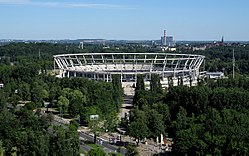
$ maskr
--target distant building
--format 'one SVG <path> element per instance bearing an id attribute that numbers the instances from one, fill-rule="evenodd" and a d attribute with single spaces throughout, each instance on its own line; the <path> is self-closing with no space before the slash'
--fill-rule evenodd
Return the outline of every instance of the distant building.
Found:
<path id="1" fill-rule="evenodd" d="M 159 46 L 158 49 L 161 49 L 163 51 L 167 51 L 168 49 L 168 47 L 164 46 Z"/>
<path id="2" fill-rule="evenodd" d="M 192 50 L 195 51 L 202 51 L 206 50 L 206 46 L 201 46 L 203 47 L 193 47 Z"/>
<path id="3" fill-rule="evenodd" d="M 156 44 L 154 40 L 151 41 L 151 46 L 155 46 L 155 44 Z"/>
<path id="4" fill-rule="evenodd" d="M 214 44 L 213 42 L 214 46 L 225 46 L 224 40 L 224 36 L 222 36 L 221 40 L 217 42 L 215 40 Z"/>
<path id="5" fill-rule="evenodd" d="M 171 47 L 167 49 L 170 51 L 174 51 L 178 50 L 174 47 Z"/>
<path id="6" fill-rule="evenodd" d="M 206 77 L 213 79 L 220 79 L 225 78 L 224 73 L 222 72 L 206 72 Z"/>
<path id="7" fill-rule="evenodd" d="M 175 46 L 175 43 L 173 39 L 173 36 L 167 36 L 165 40 L 165 38 L 163 35 L 161 38 L 161 46 L 166 46 L 170 47 Z M 166 42 L 165 43 L 165 41 L 166 41 Z"/>
<path id="8" fill-rule="evenodd" d="M 104 46 L 103 49 L 110 49 L 110 46 Z"/>
<path id="9" fill-rule="evenodd" d="M 164 45 L 164 38 L 165 37 L 161 36 L 161 46 L 163 46 L 161 47 L 166 46 L 166 42 Z"/>
<path id="10" fill-rule="evenodd" d="M 173 38 L 173 36 L 167 36 L 166 39 L 166 45 L 170 47 L 175 46 Z"/>

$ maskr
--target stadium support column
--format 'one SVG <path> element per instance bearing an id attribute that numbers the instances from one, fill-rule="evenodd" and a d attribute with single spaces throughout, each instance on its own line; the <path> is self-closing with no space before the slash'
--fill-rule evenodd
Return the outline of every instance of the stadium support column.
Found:
<path id="1" fill-rule="evenodd" d="M 93 73 L 93 79 L 96 80 L 96 73 Z"/>
<path id="2" fill-rule="evenodd" d="M 67 76 L 69 79 L 70 75 L 70 72 L 68 70 L 67 72 Z"/>
<path id="3" fill-rule="evenodd" d="M 197 72 L 196 74 L 196 70 L 194 70 L 193 73 L 193 81 L 195 79 Z"/>
<path id="4" fill-rule="evenodd" d="M 199 77 L 199 68 L 197 68 L 196 71 L 196 77 Z"/>
<path id="5" fill-rule="evenodd" d="M 110 72 L 110 80 L 112 83 L 112 74 Z"/>
<path id="6" fill-rule="evenodd" d="M 59 75 L 62 79 L 64 76 L 64 71 L 63 70 L 59 70 Z"/>

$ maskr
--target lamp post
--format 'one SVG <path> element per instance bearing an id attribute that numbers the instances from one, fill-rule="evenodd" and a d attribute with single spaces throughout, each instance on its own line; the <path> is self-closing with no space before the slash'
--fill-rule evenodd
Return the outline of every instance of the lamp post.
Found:
<path id="1" fill-rule="evenodd" d="M 146 140 L 145 144 L 147 147 L 147 155 L 149 156 L 149 146 L 147 141 Z"/>
<path id="2" fill-rule="evenodd" d="M 96 122 L 99 118 L 99 115 L 90 115 L 90 120 L 93 121 L 93 125 L 92 128 L 94 135 L 94 144 L 96 144 L 97 137 L 96 134 L 97 130 L 97 126 Z"/>

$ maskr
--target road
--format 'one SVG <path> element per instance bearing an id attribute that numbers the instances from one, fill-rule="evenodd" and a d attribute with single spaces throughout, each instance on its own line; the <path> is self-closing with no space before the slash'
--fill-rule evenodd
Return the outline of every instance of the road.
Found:
<path id="1" fill-rule="evenodd" d="M 79 134 L 80 141 L 80 145 L 81 149 L 87 152 L 89 152 L 91 149 L 92 148 L 83 142 L 86 141 L 86 140 L 92 142 L 94 142 L 94 140 L 93 136 L 90 135 L 86 133 L 82 132 L 78 132 Z M 102 144 L 101 145 L 105 148 L 103 148 L 106 153 L 115 152 L 117 152 L 119 148 L 116 146 L 112 146 L 114 145 L 108 144 L 110 143 L 98 137 L 97 140 L 98 140 L 98 144 L 100 145 L 100 141 L 102 141 Z M 66 126 L 63 124 L 69 124 L 67 123 L 62 119 L 55 118 L 53 121 L 54 126 L 55 125 L 57 125 Z M 125 155 L 126 151 L 126 149 L 122 148 L 121 149 L 120 153 L 123 155 Z"/>
<path id="2" fill-rule="evenodd" d="M 98 137 L 97 139 L 98 141 L 96 142 L 100 145 L 101 140 L 102 142 L 101 146 L 103 146 L 106 153 L 115 152 L 117 152 L 119 148 L 119 147 L 109 144 L 109 142 Z M 84 139 L 84 140 L 88 140 L 89 141 L 94 142 L 94 140 L 93 136 L 90 135 L 83 132 L 79 132 L 80 137 Z M 123 155 L 125 155 L 126 151 L 126 149 L 122 148 L 121 149 L 120 153 Z M 88 150 L 86 146 L 85 145 L 82 149 L 86 151 Z"/>

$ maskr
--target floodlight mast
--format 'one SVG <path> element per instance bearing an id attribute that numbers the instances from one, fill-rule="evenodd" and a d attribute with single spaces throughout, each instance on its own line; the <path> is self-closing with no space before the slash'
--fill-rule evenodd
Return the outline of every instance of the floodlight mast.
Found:
<path id="1" fill-rule="evenodd" d="M 234 47 L 233 50 L 233 80 L 235 76 L 235 62 L 234 51 Z"/>
<path id="2" fill-rule="evenodd" d="M 96 144 L 97 138 L 97 133 L 96 135 L 97 131 L 97 127 L 96 129 L 97 125 L 97 123 L 96 123 L 99 119 L 99 115 L 95 114 L 97 115 L 90 115 L 90 120 L 93 121 L 93 126 L 92 130 L 93 128 L 94 138 L 94 144 Z"/>

